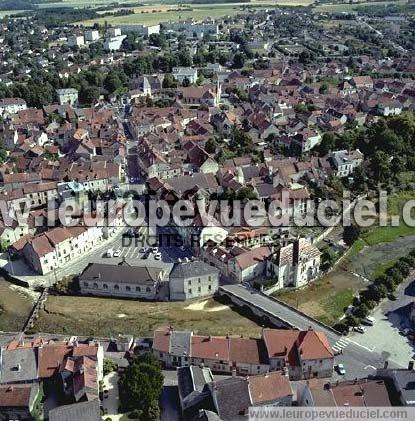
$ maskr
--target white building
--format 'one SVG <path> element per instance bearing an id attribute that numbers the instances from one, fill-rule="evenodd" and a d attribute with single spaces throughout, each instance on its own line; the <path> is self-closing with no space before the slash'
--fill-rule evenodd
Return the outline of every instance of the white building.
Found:
<path id="1" fill-rule="evenodd" d="M 24 99 L 20 98 L 2 98 L 4 99 L 0 99 L 0 114 L 4 114 L 5 112 L 10 114 L 14 114 L 18 112 L 18 111 L 25 110 L 27 107 L 26 101 Z"/>
<path id="2" fill-rule="evenodd" d="M 320 251 L 306 239 L 302 238 L 294 242 L 280 248 L 275 257 L 274 257 L 267 262 L 267 276 L 272 277 L 277 280 L 276 289 L 279 289 L 290 286 L 298 288 L 303 286 L 317 278 L 319 274 L 320 262 Z"/>
<path id="3" fill-rule="evenodd" d="M 132 298 L 150 299 L 152 300 L 156 298 L 162 282 L 167 273 L 161 268 L 131 266 L 125 263 L 118 265 L 91 263 L 79 277 L 79 281 L 81 293 L 102 296 L 110 296 Z"/>
<path id="4" fill-rule="evenodd" d="M 335 175 L 340 178 L 350 176 L 356 168 L 362 164 L 364 156 L 358 149 L 351 151 L 343 150 L 332 152 L 329 157 L 330 160 L 335 170 Z"/>
<path id="5" fill-rule="evenodd" d="M 73 35 L 68 37 L 68 46 L 71 47 L 80 47 L 85 45 L 85 40 L 83 35 Z"/>
<path id="6" fill-rule="evenodd" d="M 174 67 L 172 70 L 172 74 L 175 80 L 177 80 L 181 85 L 185 79 L 189 80 L 190 84 L 195 84 L 197 80 L 198 76 L 198 70 L 190 67 Z"/>
<path id="7" fill-rule="evenodd" d="M 121 35 L 113 37 L 107 38 L 104 41 L 104 49 L 107 51 L 116 51 L 120 49 L 123 41 L 126 37 L 126 35 Z"/>
<path id="8" fill-rule="evenodd" d="M 113 37 L 117 37 L 121 35 L 121 28 L 117 27 L 112 27 L 107 29 L 107 34 L 110 38 Z"/>
<path id="9" fill-rule="evenodd" d="M 100 36 L 100 35 L 98 30 L 87 30 L 85 33 L 85 40 L 89 42 L 93 42 L 99 40 Z"/>
<path id="10" fill-rule="evenodd" d="M 70 88 L 66 88 L 68 89 L 59 89 L 56 91 L 58 96 L 58 100 L 60 105 L 69 104 L 73 106 L 77 104 L 78 100 L 78 92 L 76 89 Z"/>
<path id="11" fill-rule="evenodd" d="M 188 261 L 175 264 L 169 276 L 169 280 L 170 300 L 185 300 L 200 297 L 212 295 L 217 291 L 219 284 L 219 271 L 214 267 L 201 261 Z"/>
<path id="12" fill-rule="evenodd" d="M 122 33 L 125 34 L 132 32 L 137 33 L 144 36 L 149 36 L 152 34 L 156 34 L 160 33 L 160 25 L 153 25 L 149 26 L 137 24 L 133 25 L 123 25 L 122 28 Z"/>
<path id="13" fill-rule="evenodd" d="M 73 260 L 84 254 L 102 242 L 103 236 L 102 227 L 89 227 L 78 226 L 74 227 L 59 227 L 38 235 L 27 242 L 23 249 L 23 255 L 28 264 L 37 272 L 43 275 L 68 264 Z"/>

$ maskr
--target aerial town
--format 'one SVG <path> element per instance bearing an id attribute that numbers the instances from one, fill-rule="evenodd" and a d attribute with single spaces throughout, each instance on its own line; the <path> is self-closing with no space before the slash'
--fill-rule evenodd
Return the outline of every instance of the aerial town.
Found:
<path id="1" fill-rule="evenodd" d="M 411 0 L 330 2 L 322 1 L 195 1 L 182 2 L 96 1 L 0 0 L 0 420 L 107 421 L 288 419 L 296 411 L 323 407 L 340 411 L 332 419 L 361 419 L 343 411 L 353 408 L 382 408 L 382 419 L 415 419 L 415 280 L 415 3 Z M 310 419 L 306 412 L 296 412 L 299 419 Z"/>

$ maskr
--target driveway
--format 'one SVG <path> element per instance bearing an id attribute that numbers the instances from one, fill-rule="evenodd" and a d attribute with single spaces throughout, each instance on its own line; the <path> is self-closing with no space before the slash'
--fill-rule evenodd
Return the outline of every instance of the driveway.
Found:
<path id="1" fill-rule="evenodd" d="M 119 396 L 118 381 L 119 377 L 117 372 L 112 372 L 103 378 L 104 384 L 103 389 L 108 391 L 108 397 L 103 399 L 102 404 L 103 408 L 106 413 L 104 417 L 105 419 L 109 418 L 114 421 L 120 421 L 124 414 L 118 414 L 119 400 Z"/>

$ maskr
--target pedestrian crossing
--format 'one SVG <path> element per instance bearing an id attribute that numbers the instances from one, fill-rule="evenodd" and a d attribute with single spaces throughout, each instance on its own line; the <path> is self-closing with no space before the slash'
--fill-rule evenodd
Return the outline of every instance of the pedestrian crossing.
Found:
<path id="1" fill-rule="evenodd" d="M 341 353 L 343 349 L 347 347 L 351 342 L 348 338 L 340 338 L 332 347 L 333 350 L 337 353 Z"/>

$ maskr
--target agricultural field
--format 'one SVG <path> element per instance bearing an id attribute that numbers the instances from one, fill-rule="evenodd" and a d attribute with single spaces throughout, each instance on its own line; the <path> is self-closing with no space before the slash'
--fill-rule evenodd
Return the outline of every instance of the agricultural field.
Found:
<path id="1" fill-rule="evenodd" d="M 362 1 L 350 3 L 346 2 L 343 3 L 339 2 L 335 4 L 323 4 L 315 6 L 314 9 L 317 12 L 347 12 L 355 10 L 359 7 L 372 7 L 370 8 L 381 7 L 391 4 L 402 5 L 407 4 L 407 0 L 391 0 L 389 1 L 382 1 L 372 2 Z"/>
<path id="2" fill-rule="evenodd" d="M 250 336 L 260 336 L 261 327 L 249 319 L 241 315 L 228 306 L 211 299 L 202 299 L 183 302 L 148 302 L 110 298 L 105 298 L 70 296 L 49 296 L 44 309 L 41 313 L 34 330 L 40 332 L 52 332 L 66 334 L 75 333 L 79 335 L 106 336 L 112 336 L 122 333 L 128 333 L 136 335 L 152 336 L 153 330 L 160 326 L 170 325 L 178 329 L 188 329 L 203 334 L 214 334 L 218 335 L 235 334 Z"/>

